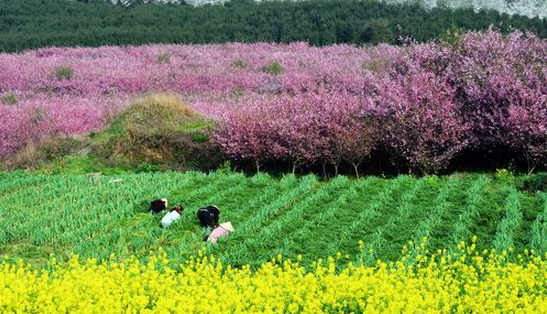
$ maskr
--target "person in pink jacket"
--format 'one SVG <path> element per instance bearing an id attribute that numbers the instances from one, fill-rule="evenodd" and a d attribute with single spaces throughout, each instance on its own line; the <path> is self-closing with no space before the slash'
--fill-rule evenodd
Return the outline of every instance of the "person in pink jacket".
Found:
<path id="1" fill-rule="evenodd" d="M 217 225 L 207 238 L 207 241 L 215 244 L 217 243 L 219 238 L 227 235 L 231 232 L 234 232 L 234 229 L 231 223 L 232 222 L 226 222 L 224 223 L 219 224 L 221 225 Z"/>

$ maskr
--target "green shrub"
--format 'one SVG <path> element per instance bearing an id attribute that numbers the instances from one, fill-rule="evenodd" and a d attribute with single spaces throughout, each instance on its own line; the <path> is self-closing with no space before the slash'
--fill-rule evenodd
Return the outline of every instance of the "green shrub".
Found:
<path id="1" fill-rule="evenodd" d="M 284 71 L 282 67 L 279 62 L 275 61 L 272 61 L 264 67 L 263 71 L 266 73 L 274 75 L 278 75 L 283 73 Z"/>
<path id="2" fill-rule="evenodd" d="M 68 80 L 72 78 L 73 78 L 74 74 L 73 68 L 67 65 L 63 65 L 55 68 L 55 74 L 57 79 L 60 80 Z"/>
<path id="3" fill-rule="evenodd" d="M 145 163 L 138 166 L 135 171 L 137 173 L 146 173 L 157 172 L 161 171 L 161 169 L 158 165 L 147 163 Z"/>
<path id="4" fill-rule="evenodd" d="M 192 138 L 193 142 L 198 143 L 204 143 L 209 141 L 210 139 L 210 137 L 208 133 L 204 132 L 195 132 L 192 136 Z"/>
<path id="5" fill-rule="evenodd" d="M 547 191 L 547 173 L 540 173 L 538 174 L 532 175 L 525 179 L 521 186 L 521 190 L 528 191 L 532 193 L 540 192 L 544 192 Z"/>
<path id="6" fill-rule="evenodd" d="M 466 33 L 464 29 L 456 27 L 453 23 L 450 28 L 449 28 L 444 32 L 439 35 L 439 41 L 446 44 L 450 46 L 455 46 L 459 45 L 459 44 L 462 39 L 462 35 Z"/>
<path id="7" fill-rule="evenodd" d="M 16 95 L 14 94 L 16 93 L 7 93 L 3 95 L 1 99 L 3 104 L 10 105 L 14 105 L 18 103 L 18 100 Z"/>
<path id="8" fill-rule="evenodd" d="M 222 174 L 230 174 L 234 173 L 232 165 L 230 160 L 225 160 L 217 169 L 217 173 Z"/>

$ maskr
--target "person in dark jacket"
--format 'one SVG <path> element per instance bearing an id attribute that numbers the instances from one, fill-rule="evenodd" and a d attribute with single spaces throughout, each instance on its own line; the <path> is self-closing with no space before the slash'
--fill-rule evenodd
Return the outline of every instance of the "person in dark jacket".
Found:
<path id="1" fill-rule="evenodd" d="M 155 199 L 157 200 L 153 200 L 150 204 L 150 211 L 157 214 L 166 209 L 168 205 L 168 200 L 166 199 Z"/>
<path id="2" fill-rule="evenodd" d="M 219 225 L 218 224 L 220 212 L 217 206 L 215 205 L 210 205 L 199 209 L 196 214 L 202 226 L 206 227 L 215 228 Z"/>

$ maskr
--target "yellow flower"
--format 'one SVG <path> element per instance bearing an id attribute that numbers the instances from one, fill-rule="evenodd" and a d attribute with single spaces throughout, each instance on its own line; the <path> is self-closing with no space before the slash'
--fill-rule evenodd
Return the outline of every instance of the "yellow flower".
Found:
<path id="1" fill-rule="evenodd" d="M 412 264 L 409 256 L 393 262 L 378 261 L 372 266 L 346 264 L 340 252 L 324 261 L 318 260 L 309 269 L 279 256 L 255 269 L 248 266 L 237 268 L 222 264 L 218 258 L 202 254 L 179 265 L 172 265 L 161 250 L 144 263 L 133 257 L 123 261 L 89 259 L 84 262 L 74 255 L 65 263 L 51 257 L 48 269 L 34 269 L 20 260 L 14 263 L 5 258 L 0 264 L 0 311 L 7 313 L 201 313 L 454 313 L 541 313 L 547 306 L 547 262 L 544 256 L 527 253 L 514 262 L 505 254 L 490 253 L 468 255 L 458 252 L 451 255 L 444 250 L 431 255 L 421 255 L 418 263 Z M 471 248 L 461 246 L 464 253 Z"/>

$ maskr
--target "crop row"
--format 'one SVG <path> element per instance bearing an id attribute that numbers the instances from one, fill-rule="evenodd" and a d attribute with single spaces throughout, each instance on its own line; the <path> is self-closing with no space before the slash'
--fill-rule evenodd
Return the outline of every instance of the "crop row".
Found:
<path id="1" fill-rule="evenodd" d="M 203 174 L 190 172 L 186 173 L 126 174 L 117 177 L 107 176 L 92 181 L 84 176 L 56 176 L 3 174 L 0 185 L 5 187 L 34 182 L 26 187 L 5 190 L 0 196 L 0 251 L 17 255 L 22 254 L 42 261 L 51 252 L 73 252 L 88 257 L 108 257 L 112 252 L 120 256 L 141 255 L 162 245 L 170 257 L 185 258 L 200 250 L 217 254 L 226 262 L 234 265 L 249 264 L 257 265 L 277 253 L 293 257 L 300 255 L 309 260 L 342 253 L 357 256 L 361 239 L 363 256 L 368 263 L 380 259 L 397 259 L 408 240 L 418 244 L 424 237 L 428 238 L 427 248 L 456 251 L 460 241 L 479 235 L 478 248 L 488 248 L 545 251 L 545 241 L 547 197 L 545 193 L 529 194 L 516 190 L 511 182 L 504 182 L 485 175 L 469 175 L 445 177 L 429 176 L 419 179 L 408 176 L 386 179 L 371 177 L 356 180 L 340 176 L 329 182 L 323 182 L 310 175 L 299 179 L 289 174 L 278 180 L 262 174 L 247 178 L 240 174 Z M 199 226 L 194 214 L 198 207 L 216 203 L 221 209 L 221 221 L 232 221 L 236 232 L 215 246 L 205 245 L 202 240 L 207 231 Z M 147 213 L 147 201 L 160 197 L 169 197 L 171 204 L 181 203 L 184 207 L 182 219 L 165 231 L 159 227 L 160 216 Z M 418 246 L 407 252 L 412 256 L 418 254 Z M 118 177 L 122 182 L 110 182 Z"/>

